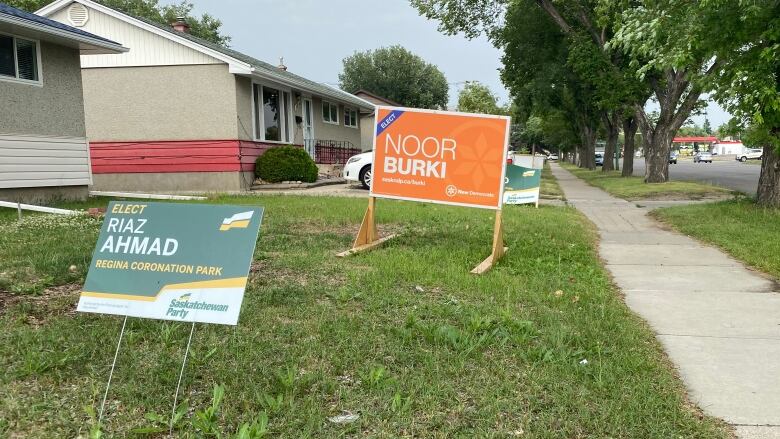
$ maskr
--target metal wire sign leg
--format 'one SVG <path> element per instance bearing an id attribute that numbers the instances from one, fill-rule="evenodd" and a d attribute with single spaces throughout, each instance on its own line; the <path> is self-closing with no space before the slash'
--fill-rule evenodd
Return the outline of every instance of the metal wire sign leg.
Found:
<path id="1" fill-rule="evenodd" d="M 98 426 L 102 426 L 102 421 L 107 397 L 111 383 L 117 360 L 123 337 L 125 330 L 127 320 L 127 316 L 125 316 L 123 322 L 122 327 L 116 349 L 108 380 L 102 401 L 98 419 Z"/>
<path id="2" fill-rule="evenodd" d="M 175 393 L 173 406 L 171 418 L 169 426 L 169 436 L 172 436 L 173 429 L 174 425 L 174 421 L 176 414 L 176 409 L 178 401 L 178 397 L 179 391 L 183 376 L 184 371 L 188 356 L 188 354 L 193 336 L 195 327 L 195 323 L 193 320 L 186 348 L 184 357 L 181 368 Z"/>

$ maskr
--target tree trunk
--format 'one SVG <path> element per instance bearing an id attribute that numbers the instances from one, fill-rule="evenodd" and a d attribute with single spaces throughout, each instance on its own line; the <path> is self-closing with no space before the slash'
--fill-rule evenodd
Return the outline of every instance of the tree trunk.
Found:
<path id="1" fill-rule="evenodd" d="M 644 110 L 643 105 L 635 104 L 635 114 L 643 136 L 643 146 L 645 153 L 646 168 L 645 183 L 660 183 L 668 181 L 668 163 L 672 140 L 675 134 L 688 118 L 699 99 L 702 89 L 698 84 L 691 84 L 688 71 L 670 69 L 664 72 L 665 77 L 663 84 L 656 78 L 651 78 L 650 83 L 655 92 L 660 110 L 658 120 L 652 122 Z M 706 75 L 710 75 L 718 69 L 721 64 L 721 60 L 717 60 L 708 67 Z"/>
<path id="2" fill-rule="evenodd" d="M 595 143 L 597 132 L 597 123 L 585 113 L 581 113 L 577 115 L 577 122 L 581 143 L 579 152 L 581 156 L 579 162 L 579 166 L 591 170 L 595 170 Z"/>
<path id="3" fill-rule="evenodd" d="M 635 152 L 635 135 L 638 128 L 636 123 L 636 119 L 632 117 L 628 117 L 623 122 L 623 128 L 625 140 L 624 148 L 622 177 L 629 177 L 633 175 L 633 163 Z"/>
<path id="4" fill-rule="evenodd" d="M 618 124 L 619 116 L 618 112 L 612 112 L 610 113 L 604 113 L 602 116 L 604 124 L 607 134 L 607 138 L 603 160 L 602 171 L 606 172 L 614 170 L 615 155 L 619 134 Z"/>
<path id="5" fill-rule="evenodd" d="M 772 144 L 764 146 L 763 152 L 761 169 L 756 198 L 758 205 L 764 207 L 772 207 L 776 208 L 780 207 L 780 152 Z"/>
<path id="6" fill-rule="evenodd" d="M 596 170 L 595 157 L 595 150 L 596 130 L 588 126 L 583 134 L 583 167 L 590 170 Z"/>
<path id="7" fill-rule="evenodd" d="M 663 126 L 659 124 L 649 136 L 643 136 L 643 145 L 645 148 L 645 158 L 646 164 L 645 183 L 661 183 L 669 181 L 669 156 L 673 137 L 676 129 L 672 130 L 671 127 Z"/>

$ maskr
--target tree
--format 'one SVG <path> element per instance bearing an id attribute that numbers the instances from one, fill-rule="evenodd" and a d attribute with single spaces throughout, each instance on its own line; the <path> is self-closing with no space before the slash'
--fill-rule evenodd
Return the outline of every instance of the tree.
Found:
<path id="1" fill-rule="evenodd" d="M 463 112 L 503 115 L 507 113 L 507 109 L 503 108 L 498 105 L 498 98 L 491 91 L 488 87 L 476 81 L 468 81 L 464 87 L 459 93 L 457 110 Z"/>
<path id="2" fill-rule="evenodd" d="M 713 132 L 709 119 L 705 116 L 704 122 L 702 128 L 704 134 L 708 136 L 713 134 Z"/>
<path id="3" fill-rule="evenodd" d="M 688 88 L 693 91 L 708 89 L 715 100 L 736 116 L 742 126 L 750 126 L 763 140 L 764 154 L 756 197 L 758 205 L 780 207 L 780 49 L 780 3 L 776 0 L 704 0 L 696 2 L 685 0 L 654 0 L 624 16 L 625 33 L 622 44 L 631 48 L 635 56 L 643 58 L 649 67 L 665 67 L 687 72 Z"/>
<path id="4" fill-rule="evenodd" d="M 169 5 L 159 5 L 159 0 L 99 0 L 100 3 L 128 14 L 147 19 L 165 25 L 169 25 L 180 17 L 184 17 L 189 25 L 191 34 L 195 36 L 219 45 L 227 47 L 231 38 L 221 33 L 221 21 L 208 14 L 204 14 L 199 17 L 192 15 L 193 4 L 185 0 Z M 14 7 L 31 12 L 35 11 L 51 3 L 54 0 L 2 0 Z"/>
<path id="5" fill-rule="evenodd" d="M 504 50 L 503 61 L 504 67 L 500 75 L 513 96 L 519 115 L 518 119 L 532 122 L 534 117 L 544 118 L 556 112 L 564 112 L 576 128 L 580 141 L 577 149 L 578 165 L 595 170 L 595 142 L 599 124 L 598 109 L 593 105 L 592 88 L 587 86 L 568 63 L 570 53 L 565 36 L 551 23 L 549 18 L 529 0 L 523 0 L 509 6 L 505 19 L 507 25 L 492 33 L 493 42 Z"/>
<path id="6" fill-rule="evenodd" d="M 622 120 L 636 108 L 643 108 L 647 97 L 646 84 L 632 78 L 633 70 L 619 49 L 608 45 L 620 9 L 613 5 L 629 6 L 622 1 L 596 7 L 597 2 L 536 0 L 411 0 L 412 4 L 426 17 L 440 21 L 440 30 L 447 33 L 463 32 L 469 38 L 485 33 L 496 45 L 505 49 L 503 78 L 506 82 L 512 80 L 508 63 L 524 64 L 532 69 L 542 68 L 517 59 L 517 53 L 527 54 L 547 49 L 542 46 L 531 47 L 524 51 L 513 50 L 509 45 L 521 35 L 534 40 L 533 35 L 522 23 L 546 33 L 553 28 L 563 35 L 565 58 L 556 62 L 565 66 L 574 80 L 569 82 L 567 87 L 558 89 L 567 91 L 570 102 L 578 106 L 572 114 L 577 122 L 584 151 L 584 167 L 592 168 L 592 146 L 599 123 L 604 126 L 612 154 Z M 519 72 L 521 76 L 527 76 L 523 69 L 513 69 L 512 74 Z M 535 22 L 524 18 L 534 16 Z M 538 17 L 541 12 L 547 19 Z M 541 65 L 551 64 L 543 61 Z"/>
<path id="7" fill-rule="evenodd" d="M 353 54 L 343 60 L 343 72 L 339 74 L 340 87 L 345 90 L 354 92 L 362 89 L 397 102 L 408 107 L 435 109 L 445 109 L 448 101 L 448 85 L 445 76 L 438 68 L 398 45 Z"/>

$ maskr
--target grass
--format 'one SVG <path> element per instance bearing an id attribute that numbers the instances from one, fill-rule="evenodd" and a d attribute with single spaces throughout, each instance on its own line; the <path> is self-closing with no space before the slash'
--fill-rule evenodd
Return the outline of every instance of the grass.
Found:
<path id="1" fill-rule="evenodd" d="M 728 195 L 734 193 L 727 189 L 702 183 L 681 181 L 671 181 L 663 183 L 648 184 L 643 182 L 643 177 L 622 177 L 619 171 L 604 172 L 599 169 L 593 171 L 576 167 L 567 163 L 561 163 L 563 167 L 591 185 L 602 189 L 617 197 L 629 200 L 641 200 L 662 199 L 666 200 L 685 199 L 699 199 L 709 197 Z"/>
<path id="2" fill-rule="evenodd" d="M 758 207 L 749 198 L 730 201 L 666 208 L 654 211 L 653 215 L 681 232 L 717 246 L 723 249 L 734 257 L 761 271 L 780 279 L 780 240 L 780 211 Z"/>
<path id="3" fill-rule="evenodd" d="M 180 438 L 235 431 L 243 424 L 271 437 L 511 437 L 538 438 L 731 437 L 727 427 L 692 408 L 652 332 L 628 310 L 600 265 L 594 249 L 595 231 L 574 208 L 509 206 L 505 211 L 505 238 L 510 251 L 495 269 L 481 277 L 468 272 L 489 253 L 493 215 L 483 210 L 379 200 L 377 210 L 380 233 L 399 232 L 401 236 L 372 252 L 340 260 L 333 254 L 350 246 L 366 204 L 364 199 L 313 197 L 219 197 L 208 202 L 264 205 L 266 212 L 238 327 L 197 324 L 181 392 L 182 405 L 176 427 Z M 95 220 L 42 220 L 33 215 L 19 225 L 9 213 L 0 215 L 0 270 L 6 278 L 0 303 L 0 436 L 39 438 L 86 436 L 94 425 L 122 321 L 120 317 L 72 313 L 98 231 Z M 109 437 L 137 437 L 130 432 L 165 430 L 190 325 L 130 318 L 107 404 L 104 432 Z M 360 416 L 355 422 L 337 424 L 328 419 L 346 412 Z M 76 289 L 52 289 L 63 282 L 76 282 Z"/>
<path id="4" fill-rule="evenodd" d="M 549 164 L 546 160 L 542 172 L 541 179 L 540 196 L 547 198 L 564 198 L 563 192 L 552 172 Z"/>

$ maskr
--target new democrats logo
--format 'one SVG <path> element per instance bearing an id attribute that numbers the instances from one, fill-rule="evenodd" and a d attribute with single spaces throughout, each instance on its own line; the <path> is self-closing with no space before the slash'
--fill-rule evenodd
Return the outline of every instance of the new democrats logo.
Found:
<path id="1" fill-rule="evenodd" d="M 248 211 L 235 214 L 228 218 L 225 218 L 220 226 L 220 231 L 225 231 L 229 230 L 233 228 L 247 228 L 249 225 L 254 212 L 255 211 Z"/>
<path id="2" fill-rule="evenodd" d="M 228 312 L 229 305 L 210 303 L 203 301 L 191 301 L 191 293 L 187 293 L 171 300 L 165 316 L 178 317 L 184 320 L 191 310 L 223 312 Z"/>

